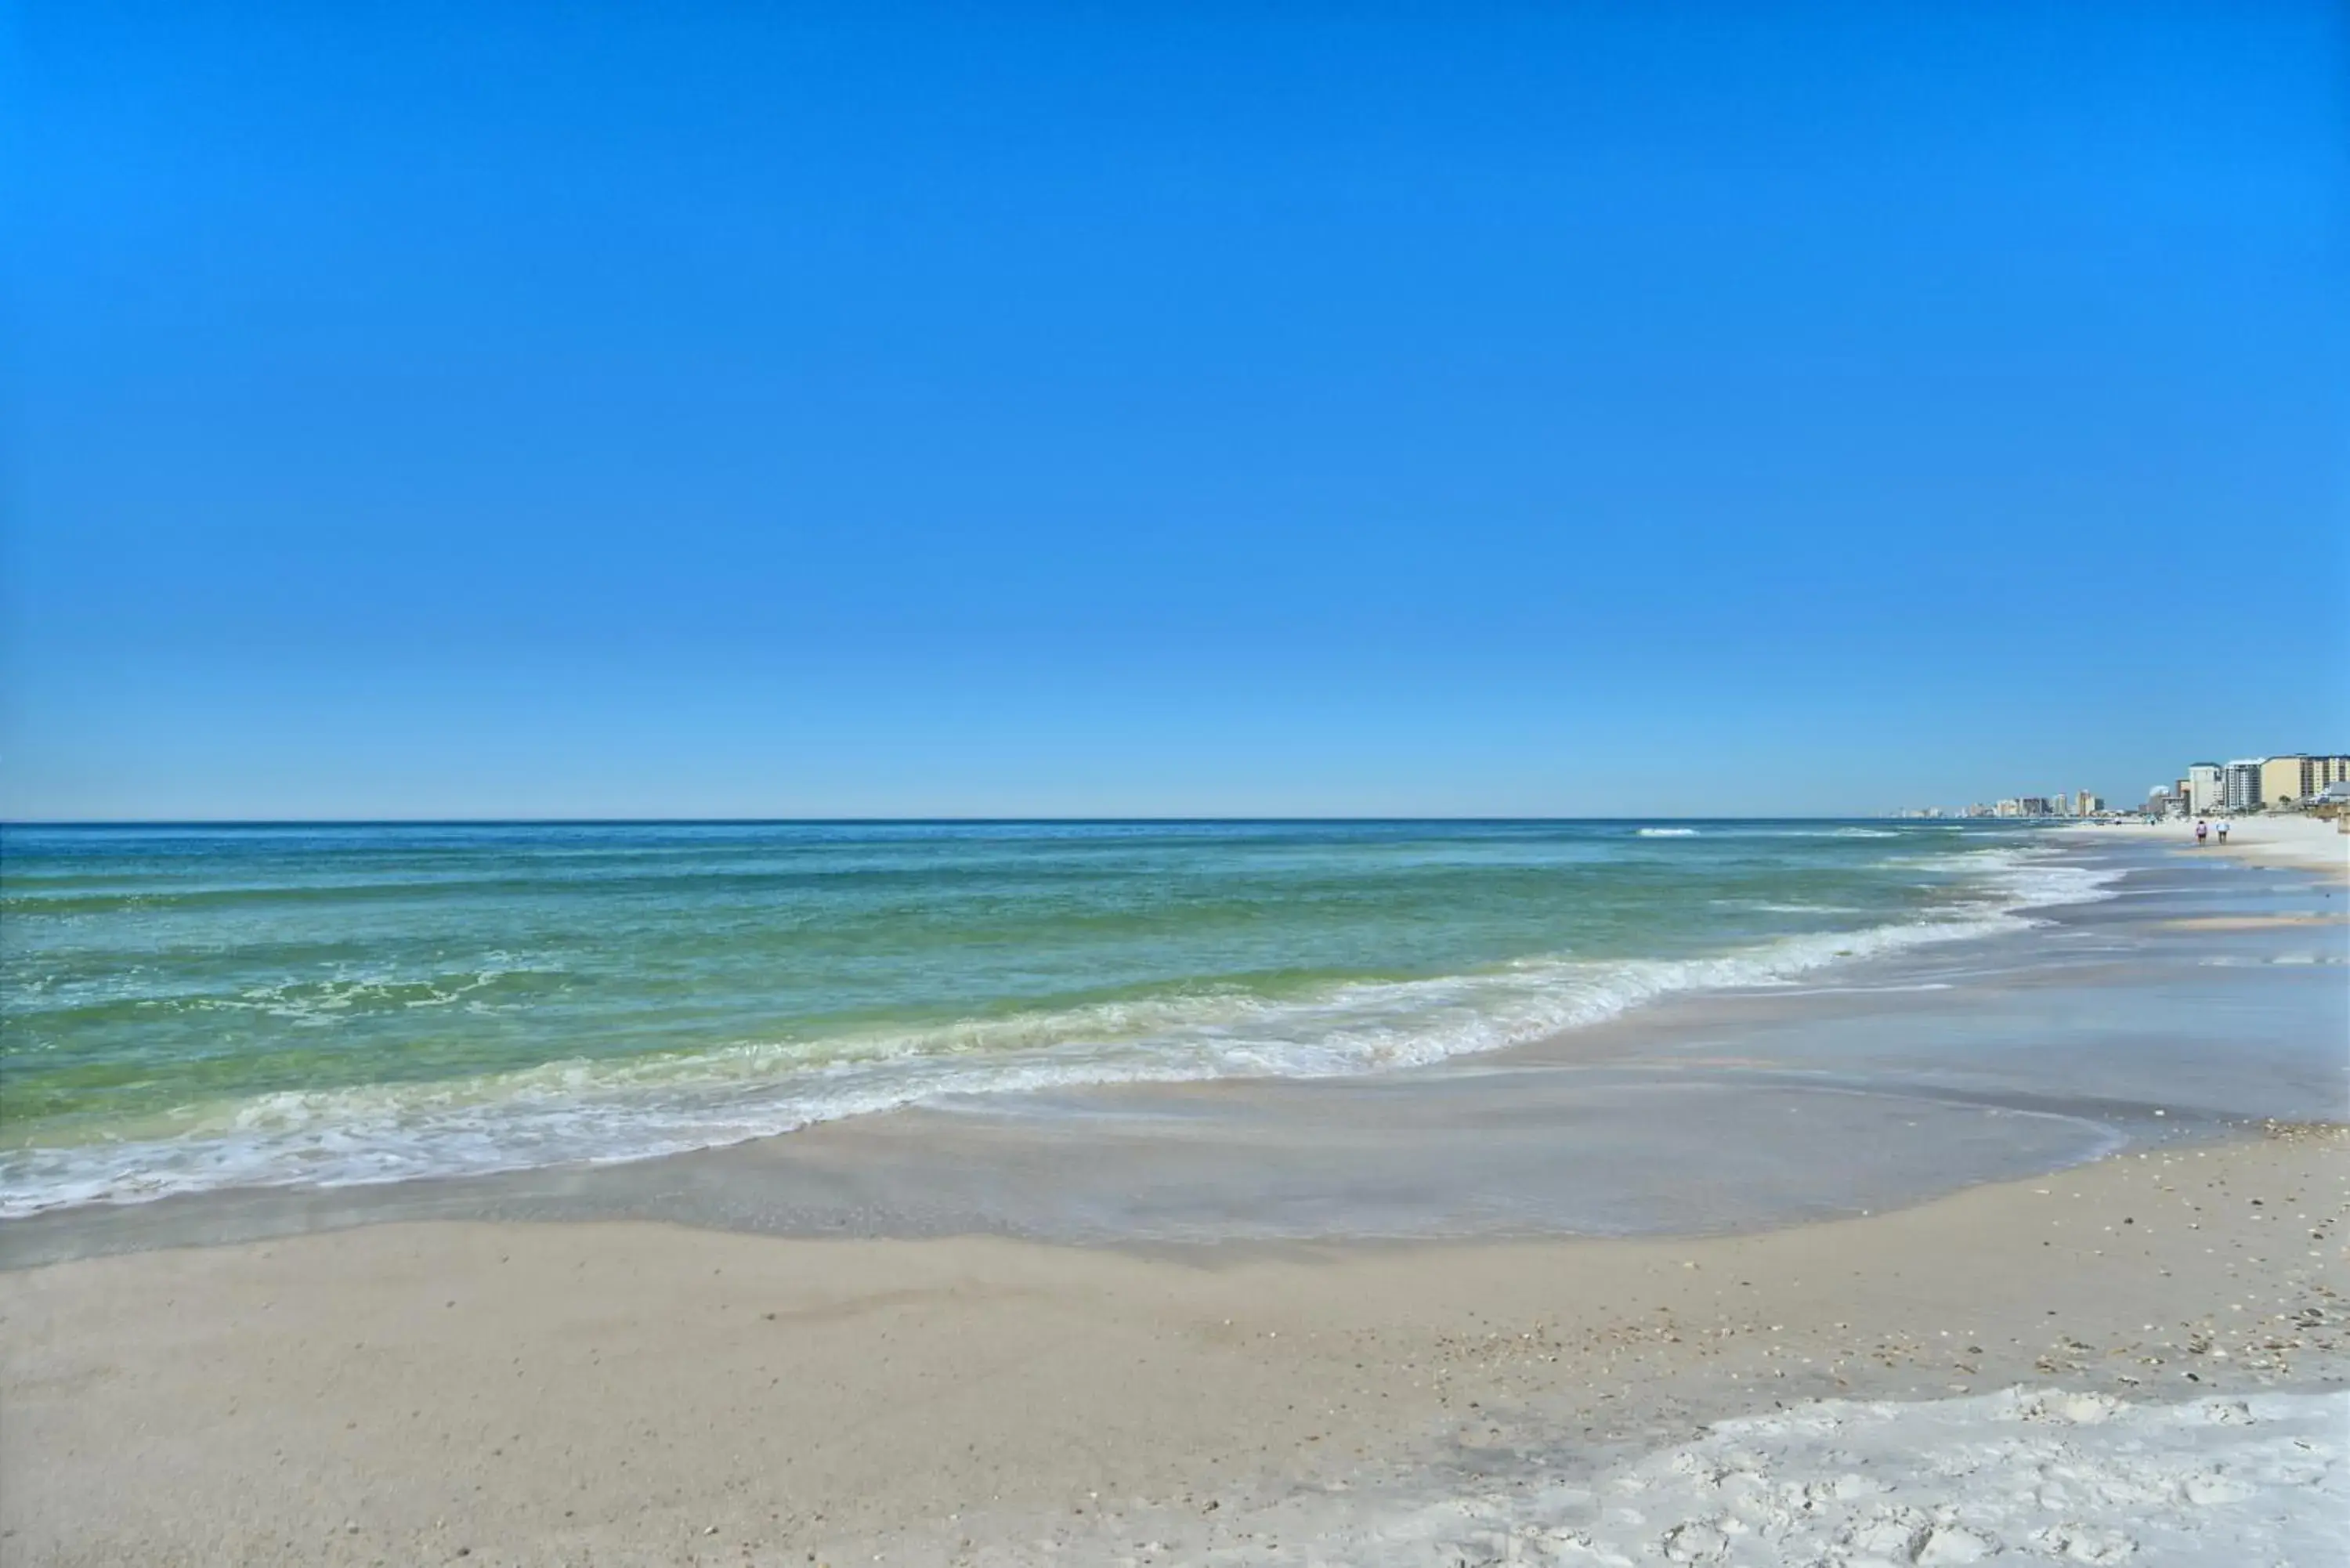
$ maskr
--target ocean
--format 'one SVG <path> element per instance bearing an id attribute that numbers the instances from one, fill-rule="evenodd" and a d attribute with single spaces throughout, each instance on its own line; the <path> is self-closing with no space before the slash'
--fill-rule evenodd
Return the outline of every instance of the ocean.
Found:
<path id="1" fill-rule="evenodd" d="M 1095 1085 L 1373 1075 L 1528 1044 L 1682 992 L 1785 985 L 1874 954 L 2024 929 L 2038 908 L 2099 898 L 2114 876 L 2064 857 L 2028 827 L 1946 823 L 1601 821 L 423 825 L 7 827 L 0 833 L 0 1215 L 232 1188 L 343 1185 L 630 1160 L 727 1145 L 920 1102 Z"/>

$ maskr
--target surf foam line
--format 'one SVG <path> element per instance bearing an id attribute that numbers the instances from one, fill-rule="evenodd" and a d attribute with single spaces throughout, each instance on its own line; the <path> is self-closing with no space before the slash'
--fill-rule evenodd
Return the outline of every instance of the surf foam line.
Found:
<path id="1" fill-rule="evenodd" d="M 1526 1044 L 1606 1021 L 1667 996 L 1700 991 L 1780 986 L 1835 964 L 2030 928 L 2035 909 L 2106 898 L 2122 873 L 2063 863 L 2054 850 L 2012 846 L 1903 863 L 1964 875 L 1981 896 L 1924 918 L 1852 931 L 1800 934 L 1713 957 L 1672 960 L 1534 958 L 1466 974 L 1338 984 L 1302 998 L 1267 998 L 1224 987 L 816 1042 L 753 1043 L 619 1062 L 559 1061 L 504 1074 L 440 1083 L 355 1085 L 181 1108 L 150 1137 L 0 1150 L 0 1218 L 90 1203 L 126 1203 L 224 1188 L 354 1185 L 643 1159 L 733 1144 L 951 1096 L 1245 1077 L 1326 1077 L 1409 1068 Z"/>

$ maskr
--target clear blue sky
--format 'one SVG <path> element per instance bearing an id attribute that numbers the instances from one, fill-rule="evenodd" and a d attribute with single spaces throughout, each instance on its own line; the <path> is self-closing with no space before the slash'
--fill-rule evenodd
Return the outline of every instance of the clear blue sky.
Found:
<path id="1" fill-rule="evenodd" d="M 0 812 L 9 816 L 1838 812 L 2083 785 L 2131 796 L 2194 759 L 2350 743 L 2350 27 L 2339 5 L 255 5 L 44 0 L 11 6 Z"/>

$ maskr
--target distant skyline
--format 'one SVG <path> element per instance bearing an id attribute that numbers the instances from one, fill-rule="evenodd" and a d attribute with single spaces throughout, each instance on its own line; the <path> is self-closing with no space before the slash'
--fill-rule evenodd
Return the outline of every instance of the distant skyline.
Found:
<path id="1" fill-rule="evenodd" d="M 2350 746 L 2350 19 L 2337 5 L 1238 6 L 22 5 L 1 67 L 11 223 L 0 528 L 0 817 L 90 818 L 1849 815 L 2088 787 L 2124 805 L 2197 760 Z"/>

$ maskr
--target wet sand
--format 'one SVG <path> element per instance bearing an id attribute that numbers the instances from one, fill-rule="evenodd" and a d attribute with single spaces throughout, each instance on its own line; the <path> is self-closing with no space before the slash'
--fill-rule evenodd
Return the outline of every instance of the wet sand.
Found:
<path id="1" fill-rule="evenodd" d="M 2341 923 L 2345 917 L 2338 915 L 2299 914 L 2293 915 L 2217 916 L 2187 918 L 2167 922 L 2168 929 L 2182 930 L 2244 930 L 2288 927 L 2318 926 Z"/>

